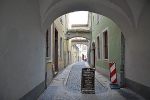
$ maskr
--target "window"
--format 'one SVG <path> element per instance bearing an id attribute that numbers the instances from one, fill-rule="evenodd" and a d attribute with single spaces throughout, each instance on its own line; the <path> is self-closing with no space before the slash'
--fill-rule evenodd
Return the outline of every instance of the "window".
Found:
<path id="1" fill-rule="evenodd" d="M 92 32 L 94 29 L 94 25 L 95 21 L 94 20 L 94 15 L 93 17 L 92 24 L 93 28 L 92 26 Z"/>
<path id="2" fill-rule="evenodd" d="M 108 32 L 106 31 L 104 32 L 103 33 L 103 58 L 104 60 L 108 60 Z"/>
<path id="3" fill-rule="evenodd" d="M 67 21 L 66 23 L 67 19 L 66 21 L 66 15 L 64 15 L 64 25 L 63 23 L 64 27 L 64 33 L 66 33 L 66 29 L 67 23 L 66 25 Z"/>
<path id="4" fill-rule="evenodd" d="M 100 47 L 99 36 L 97 36 L 97 58 L 100 59 Z"/>
<path id="5" fill-rule="evenodd" d="M 63 47 L 63 43 L 62 36 L 60 36 L 60 58 L 62 59 Z"/>
<path id="6" fill-rule="evenodd" d="M 49 62 L 53 61 L 52 60 L 52 37 L 53 27 L 53 23 L 50 28 L 46 31 L 46 57 Z"/>
<path id="7" fill-rule="evenodd" d="M 97 25 L 99 23 L 100 19 L 100 15 L 98 13 L 97 15 L 97 20 L 96 18 Z"/>
<path id="8" fill-rule="evenodd" d="M 63 18 L 64 17 L 60 16 L 60 21 L 62 25 L 63 23 Z"/>
<path id="9" fill-rule="evenodd" d="M 87 46 L 85 44 L 84 46 L 84 50 L 87 50 Z"/>
<path id="10" fill-rule="evenodd" d="M 82 43 L 82 51 L 84 51 L 84 45 Z"/>

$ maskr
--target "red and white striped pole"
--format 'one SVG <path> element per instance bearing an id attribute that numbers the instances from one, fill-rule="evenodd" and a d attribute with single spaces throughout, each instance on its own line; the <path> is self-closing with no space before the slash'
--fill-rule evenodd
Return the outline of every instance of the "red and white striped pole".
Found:
<path id="1" fill-rule="evenodd" d="M 112 84 L 116 84 L 117 82 L 117 77 L 116 70 L 116 66 L 115 62 L 110 62 L 110 79 Z"/>

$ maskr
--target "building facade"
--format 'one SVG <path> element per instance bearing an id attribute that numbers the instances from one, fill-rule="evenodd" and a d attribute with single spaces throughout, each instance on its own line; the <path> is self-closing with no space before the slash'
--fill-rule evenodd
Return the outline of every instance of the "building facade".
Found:
<path id="1" fill-rule="evenodd" d="M 91 26 L 92 26 L 91 30 L 92 34 L 91 41 L 91 66 L 95 67 L 97 71 L 98 71 L 104 75 L 108 77 L 110 77 L 110 73 L 109 64 L 111 62 L 115 62 L 116 64 L 117 74 L 117 78 L 119 85 L 120 83 L 120 75 L 121 57 L 121 31 L 117 25 L 110 19 L 101 15 L 93 13 L 91 13 Z"/>
<path id="2" fill-rule="evenodd" d="M 80 61 L 79 60 L 79 48 L 75 45 L 73 45 L 72 48 L 72 63 Z"/>
<path id="3" fill-rule="evenodd" d="M 56 74 L 61 70 L 66 67 L 69 63 L 68 61 L 69 57 L 68 50 L 68 42 L 69 42 L 66 38 L 64 34 L 65 34 L 67 27 L 67 23 L 66 25 L 67 21 L 67 17 L 66 16 L 68 15 L 63 15 L 59 17 L 51 24 L 51 26 L 47 29 L 46 36 L 46 62 L 47 60 L 46 65 L 46 84 L 48 85 Z"/>

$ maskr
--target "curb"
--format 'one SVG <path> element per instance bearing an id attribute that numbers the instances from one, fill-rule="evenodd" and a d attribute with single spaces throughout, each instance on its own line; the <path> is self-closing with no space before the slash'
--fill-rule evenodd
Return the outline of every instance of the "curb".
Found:
<path id="1" fill-rule="evenodd" d="M 107 88 L 107 83 L 109 82 L 108 80 L 106 84 L 106 82 L 104 82 L 98 78 L 98 75 L 97 77 L 96 73 L 99 73 L 101 76 L 103 78 L 108 79 L 106 78 L 98 72 L 95 70 L 95 76 L 96 80 L 105 88 Z M 87 67 L 90 67 L 91 68 L 88 62 L 85 63 L 87 63 Z"/>
<path id="2" fill-rule="evenodd" d="M 63 83 L 64 86 L 66 86 L 69 76 L 71 69 L 71 68 L 78 62 L 74 63 L 70 65 L 68 65 L 68 68 L 66 67 L 68 70 L 69 68 L 69 70 Z"/>
<path id="3" fill-rule="evenodd" d="M 99 78 L 95 75 L 96 80 L 105 88 L 106 88 L 106 85 L 104 84 L 103 83 Z"/>
<path id="4" fill-rule="evenodd" d="M 100 74 L 96 76 L 96 78 L 103 87 L 108 88 L 109 88 L 110 80 L 107 79 L 107 78 L 96 71 L 97 74 Z"/>

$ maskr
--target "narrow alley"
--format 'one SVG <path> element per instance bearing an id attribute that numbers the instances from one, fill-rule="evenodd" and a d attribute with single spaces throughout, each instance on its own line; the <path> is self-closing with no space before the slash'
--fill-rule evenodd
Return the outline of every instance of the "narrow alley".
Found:
<path id="1" fill-rule="evenodd" d="M 110 89 L 109 85 L 110 83 L 110 81 L 106 78 L 101 75 L 101 74 L 96 71 L 95 74 L 95 94 L 82 94 L 81 91 L 81 74 L 82 68 L 86 67 L 90 67 L 89 66 L 86 62 L 77 62 L 70 65 L 63 70 L 58 73 L 57 75 L 48 86 L 47 88 L 41 95 L 38 99 L 39 100 L 144 100 L 144 99 L 130 90 L 126 88 L 116 89 Z"/>
<path id="2" fill-rule="evenodd" d="M 142 100 L 143 97 L 146 100 L 150 100 L 150 21 L 150 0 L 0 0 L 0 100 L 75 100 Z M 83 86 L 83 82 L 81 85 L 81 79 L 83 81 L 83 77 L 81 78 L 81 68 L 89 66 L 96 69 L 93 72 L 92 83 L 95 79 L 95 94 L 81 94 L 81 86 Z M 120 89 L 110 89 L 110 82 L 116 84 L 122 88 Z M 90 81 L 86 80 L 87 84 Z"/>

